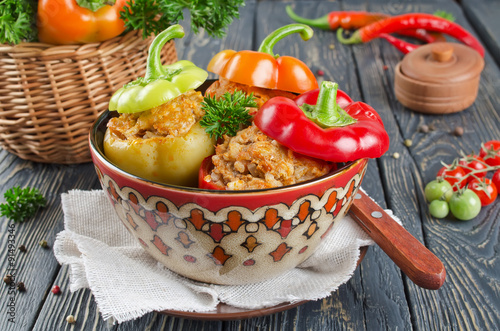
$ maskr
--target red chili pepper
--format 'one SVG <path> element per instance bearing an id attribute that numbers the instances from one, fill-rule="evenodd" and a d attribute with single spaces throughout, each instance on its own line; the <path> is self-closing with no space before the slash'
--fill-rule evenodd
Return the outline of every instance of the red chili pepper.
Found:
<path id="1" fill-rule="evenodd" d="M 357 30 L 348 38 L 343 38 L 343 28 L 337 29 L 337 37 L 341 43 L 346 44 L 364 43 L 378 37 L 383 33 L 391 33 L 409 29 L 417 29 L 421 28 L 430 31 L 440 32 L 451 36 L 476 50 L 484 57 L 484 48 L 476 38 L 461 26 L 448 20 L 431 14 L 415 13 L 411 13 L 392 17 L 373 23 Z"/>
<path id="2" fill-rule="evenodd" d="M 364 11 L 333 11 L 326 15 L 315 19 L 309 19 L 301 17 L 294 13 L 291 6 L 287 6 L 286 11 L 290 18 L 299 23 L 307 24 L 307 25 L 325 30 L 335 30 L 339 28 L 348 29 L 358 29 L 375 22 L 390 17 L 388 14 L 368 12 Z M 431 34 L 423 29 L 410 29 L 406 30 L 398 31 L 398 33 L 406 36 L 413 37 L 428 43 L 436 41 L 438 39 L 445 39 L 435 34 Z"/>
<path id="3" fill-rule="evenodd" d="M 420 40 L 427 43 L 430 43 L 438 41 L 445 41 L 446 39 L 442 34 L 438 33 L 429 32 L 423 29 L 404 29 L 406 30 L 401 30 L 396 32 L 397 34 L 408 37 L 412 37 Z"/>
<path id="4" fill-rule="evenodd" d="M 389 15 L 381 13 L 374 13 L 362 11 L 333 11 L 319 18 L 313 19 L 309 19 L 301 17 L 294 13 L 291 6 L 287 6 L 286 11 L 290 18 L 296 22 L 305 24 L 325 30 L 334 30 L 340 27 L 347 29 L 356 29 L 372 23 L 389 17 Z"/>
<path id="5" fill-rule="evenodd" d="M 378 158 L 389 149 L 389 138 L 381 119 L 373 108 L 362 102 L 354 102 L 343 92 L 337 90 L 338 84 L 324 80 L 319 91 L 315 90 L 305 93 L 294 100 L 282 97 L 275 97 L 267 101 L 259 110 L 254 118 L 255 125 L 264 133 L 295 152 L 312 157 L 333 162 L 346 162 L 364 158 Z"/>
<path id="6" fill-rule="evenodd" d="M 397 49 L 403 53 L 404 54 L 406 54 L 410 52 L 419 47 L 419 45 L 416 45 L 405 41 L 395 37 L 386 33 L 383 33 L 378 36 L 386 40 Z"/>

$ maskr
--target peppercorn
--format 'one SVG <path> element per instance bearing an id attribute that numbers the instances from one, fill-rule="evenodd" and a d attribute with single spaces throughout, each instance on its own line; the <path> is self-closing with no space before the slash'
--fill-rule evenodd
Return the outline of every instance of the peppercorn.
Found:
<path id="1" fill-rule="evenodd" d="M 429 126 L 428 126 L 424 124 L 420 126 L 419 129 L 420 132 L 427 133 L 429 132 Z"/>
<path id="2" fill-rule="evenodd" d="M 48 244 L 46 240 L 41 240 L 39 243 L 39 245 L 43 248 L 47 248 L 48 246 Z"/>
<path id="3" fill-rule="evenodd" d="M 396 153 L 393 153 L 392 157 L 395 159 L 397 159 L 401 156 L 400 155 L 398 152 L 394 152 Z"/>
<path id="4" fill-rule="evenodd" d="M 70 324 L 72 324 L 76 322 L 76 320 L 73 315 L 69 315 L 66 317 L 66 321 Z"/>
<path id="5" fill-rule="evenodd" d="M 18 291 L 22 292 L 26 291 L 26 288 L 24 283 L 23 282 L 19 282 L 18 281 L 17 286 Z"/>
<path id="6" fill-rule="evenodd" d="M 26 245 L 21 245 L 17 248 L 22 252 L 26 252 L 27 250 L 25 246 Z"/>
<path id="7" fill-rule="evenodd" d="M 458 126 L 454 129 L 453 134 L 456 136 L 462 136 L 464 134 L 464 130 L 463 127 L 459 126 Z"/>
<path id="8" fill-rule="evenodd" d="M 412 140 L 410 139 L 405 139 L 404 141 L 404 145 L 407 147 L 411 147 L 412 145 Z"/>
<path id="9" fill-rule="evenodd" d="M 324 76 L 324 71 L 320 69 L 318 70 L 317 71 L 317 75 L 320 76 Z"/>
<path id="10" fill-rule="evenodd" d="M 61 291 L 59 286 L 58 285 L 54 285 L 52 289 L 51 290 L 52 293 L 58 295 L 56 294 L 60 294 Z"/>
<path id="11" fill-rule="evenodd" d="M 12 276 L 13 275 L 8 274 L 3 277 L 3 281 L 8 285 L 10 285 L 11 284 L 13 279 Z"/>
<path id="12" fill-rule="evenodd" d="M 387 64 L 386 66 L 385 64 L 383 67 L 383 70 L 387 70 L 388 68 Z"/>
<path id="13" fill-rule="evenodd" d="M 334 48 L 335 50 L 335 45 L 334 44 L 330 44 L 329 47 L 329 49 L 333 50 Z"/>

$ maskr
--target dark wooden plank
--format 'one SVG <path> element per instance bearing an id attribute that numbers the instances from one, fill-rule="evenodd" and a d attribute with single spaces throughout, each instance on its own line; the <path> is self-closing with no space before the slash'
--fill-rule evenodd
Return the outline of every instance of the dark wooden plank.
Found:
<path id="1" fill-rule="evenodd" d="M 173 317 L 157 313 L 150 313 L 137 320 L 133 321 L 125 322 L 116 326 L 116 330 L 124 331 L 147 330 L 189 330 L 212 331 L 222 330 L 223 321 L 204 321 L 193 319 L 188 319 Z"/>
<path id="2" fill-rule="evenodd" d="M 72 165 L 68 166 L 40 164 L 22 160 L 11 154 L 1 150 L 0 155 L 0 170 L 1 196 L 8 189 L 14 186 L 28 186 L 38 188 L 48 200 L 47 207 L 39 211 L 34 218 L 23 223 L 1 222 L 1 229 L 0 246 L 7 248 L 9 238 L 6 230 L 8 226 L 12 226 L 15 231 L 14 237 L 15 255 L 15 267 L 17 271 L 17 281 L 23 281 L 26 286 L 26 291 L 20 293 L 15 290 L 15 296 L 9 292 L 9 287 L 5 286 L 0 287 L 0 305 L 5 308 L 8 300 L 15 300 L 15 324 L 10 323 L 8 314 L 0 314 L 0 329 L 8 330 L 12 327 L 20 329 L 31 329 L 35 323 L 44 300 L 60 267 L 52 252 L 51 246 L 57 233 L 63 229 L 62 216 L 62 211 L 60 207 L 60 193 L 65 192 L 75 187 L 86 189 L 97 187 L 97 180 L 93 165 L 89 163 L 82 165 Z M 5 249 L 1 249 L 2 272 L 7 272 L 9 251 Z M 42 240 L 47 240 L 49 248 L 42 248 L 38 242 Z M 16 248 L 22 244 L 26 246 L 28 252 L 22 253 Z"/>
<path id="3" fill-rule="evenodd" d="M 444 262 L 449 275 L 444 286 L 439 291 L 427 291 L 416 287 L 411 282 L 407 282 L 408 299 L 412 310 L 412 320 L 414 328 L 422 330 L 448 328 L 455 329 L 495 329 L 500 323 L 498 285 L 499 264 L 492 249 L 497 243 L 500 203 L 484 208 L 480 215 L 470 222 L 458 222 L 451 219 L 437 220 L 429 216 L 423 193 L 424 184 L 433 179 L 442 161 L 449 162 L 459 155 L 459 151 L 478 151 L 480 142 L 500 137 L 500 122 L 498 112 L 495 108 L 499 100 L 492 87 L 498 84 L 499 70 L 487 53 L 486 58 L 486 67 L 481 77 L 478 99 L 472 107 L 458 114 L 438 116 L 422 115 L 405 108 L 395 98 L 393 93 L 394 67 L 402 58 L 401 54 L 385 45 L 383 40 L 377 40 L 365 45 L 353 46 L 358 65 L 364 100 L 380 111 L 392 141 L 389 153 L 381 159 L 379 164 L 385 176 L 383 184 L 386 190 L 388 205 L 399 215 L 405 215 L 402 222 L 408 230 L 427 245 Z M 459 24 L 472 31 L 460 8 L 454 2 L 444 3 L 404 4 L 386 5 L 382 0 L 378 6 L 371 1 L 369 9 L 394 14 L 412 11 L 434 12 L 438 8 L 453 13 Z M 417 128 L 422 124 L 434 125 L 437 129 L 427 134 L 420 133 Z M 456 137 L 451 133 L 457 125 L 465 129 L 464 137 Z M 404 139 L 412 139 L 413 145 L 408 148 L 403 145 Z M 398 160 L 390 157 L 395 151 L 402 155 Z M 389 67 L 385 72 L 382 68 L 385 64 Z"/>
<path id="4" fill-rule="evenodd" d="M 47 289 L 47 297 L 41 310 L 33 330 L 67 330 L 74 328 L 81 330 L 108 330 L 113 329 L 112 324 L 108 323 L 102 319 L 98 311 L 94 300 L 89 290 L 79 290 L 72 294 L 69 289 L 69 270 L 68 266 L 63 266 L 54 281 L 54 285 L 60 285 L 61 293 L 56 295 L 49 291 L 51 288 Z M 73 315 L 76 321 L 72 324 L 69 324 L 66 319 L 69 315 Z"/>
<path id="5" fill-rule="evenodd" d="M 498 19 L 500 16 L 500 2 L 495 0 L 463 0 L 461 2 L 465 15 L 475 30 L 481 38 L 482 42 L 489 51 L 499 66 L 500 64 L 500 20 Z"/>
<path id="6" fill-rule="evenodd" d="M 358 299 L 362 301 L 365 325 L 375 325 L 381 329 L 385 329 L 398 326 L 402 329 L 408 328 L 411 324 L 405 296 L 402 286 L 401 273 L 391 260 L 376 246 L 370 249 L 361 266 L 362 276 L 361 286 L 363 290 Z M 385 207 L 385 192 L 382 186 L 377 161 L 371 160 L 362 186 L 379 204 Z M 350 52 L 339 61 L 335 67 L 334 73 L 343 72 L 348 68 L 356 68 L 358 59 L 352 57 L 351 49 L 338 43 L 334 32 L 316 30 L 318 34 L 322 33 L 335 46 L 334 50 L 327 51 L 328 57 L 335 57 L 339 53 Z M 340 81 L 340 86 L 346 90 L 355 100 L 362 100 L 362 95 L 359 89 L 360 80 L 357 76 L 360 70 L 358 67 L 354 73 L 350 72 L 348 81 Z M 316 15 L 333 10 L 368 10 L 363 2 L 354 3 L 350 2 L 343 2 L 338 9 L 332 3 L 321 9 Z M 311 14 L 305 17 L 319 17 Z M 325 53 L 325 47 L 320 49 Z M 338 80 L 337 76 L 332 79 Z M 359 305 L 354 307 L 360 309 Z"/>
<path id="7" fill-rule="evenodd" d="M 406 302 L 399 269 L 376 247 L 370 249 L 361 266 L 350 281 L 342 286 L 329 297 L 319 301 L 307 303 L 290 311 L 269 317 L 269 322 L 261 325 L 276 325 L 282 314 L 296 314 L 293 325 L 286 325 L 283 329 L 304 330 L 302 329 L 326 330 L 364 329 L 368 325 L 376 325 L 383 329 L 385 327 L 398 327 L 403 329 L 410 324 L 410 317 Z M 354 100 L 360 100 L 361 96 L 355 63 L 350 49 L 339 44 L 333 32 L 315 29 L 315 36 L 306 43 L 297 36 L 289 36 L 290 40 L 279 42 L 275 47 L 275 54 L 290 55 L 300 58 L 315 72 L 320 68 L 325 74 L 322 78 L 338 82 L 341 89 L 345 90 Z M 257 24 L 257 46 L 268 33 L 279 27 L 293 22 L 284 13 L 284 7 L 289 3 L 273 2 L 259 2 L 258 12 L 267 14 L 259 16 Z M 340 4 L 329 2 L 314 3 L 305 1 L 293 2 L 294 10 L 305 17 L 319 17 L 332 10 L 341 10 Z M 380 187 L 380 176 L 376 162 L 371 162 L 362 186 L 378 201 L 384 204 L 384 195 Z M 364 283 L 366 279 L 373 279 L 372 292 L 367 293 Z M 254 325 L 255 321 L 247 321 L 243 325 Z M 241 328 L 239 323 L 230 330 Z M 366 306 L 372 296 L 372 305 Z M 273 17 L 272 21 L 267 17 Z M 380 263 L 380 259 L 386 260 Z M 371 320 L 366 318 L 372 316 Z"/>

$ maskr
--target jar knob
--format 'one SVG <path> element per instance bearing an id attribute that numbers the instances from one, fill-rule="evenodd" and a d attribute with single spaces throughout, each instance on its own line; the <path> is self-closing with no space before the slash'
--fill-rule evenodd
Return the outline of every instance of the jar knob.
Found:
<path id="1" fill-rule="evenodd" d="M 431 50 L 432 56 L 432 57 L 435 61 L 442 62 L 446 62 L 450 60 L 453 54 L 453 46 L 447 43 L 440 43 L 433 45 L 433 46 Z"/>

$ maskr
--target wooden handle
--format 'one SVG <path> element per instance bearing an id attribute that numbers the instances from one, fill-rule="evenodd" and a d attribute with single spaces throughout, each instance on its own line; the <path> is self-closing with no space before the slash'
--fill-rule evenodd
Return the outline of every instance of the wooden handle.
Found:
<path id="1" fill-rule="evenodd" d="M 423 288 L 435 290 L 440 288 L 444 283 L 446 276 L 446 271 L 442 262 L 419 241 L 401 226 L 376 203 L 369 197 L 360 190 L 359 190 L 350 209 L 350 212 L 354 219 L 410 279 L 417 285 Z"/>

